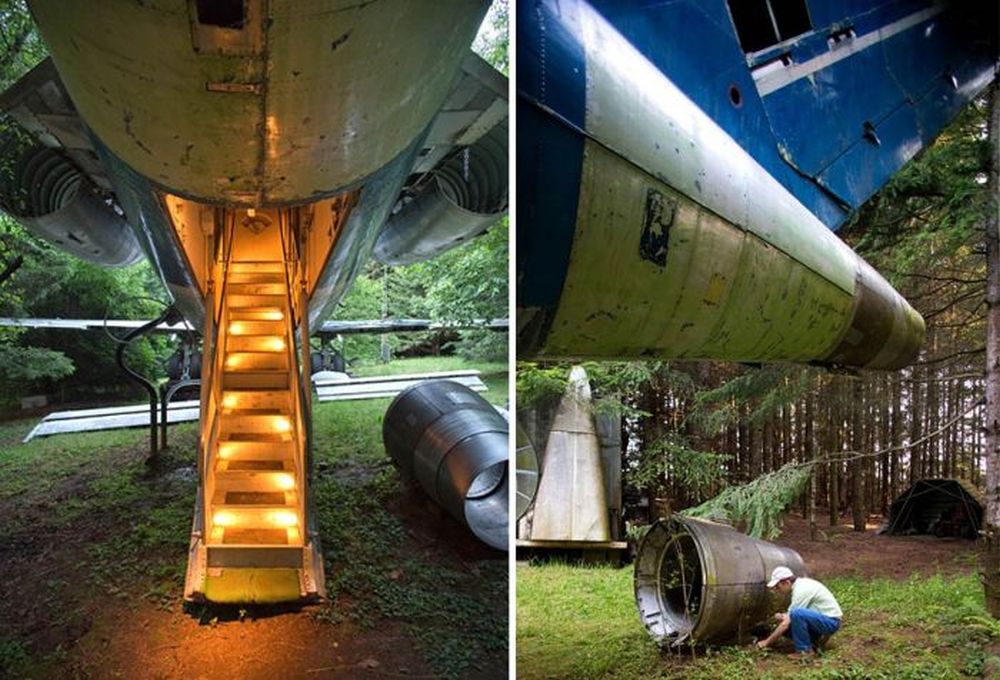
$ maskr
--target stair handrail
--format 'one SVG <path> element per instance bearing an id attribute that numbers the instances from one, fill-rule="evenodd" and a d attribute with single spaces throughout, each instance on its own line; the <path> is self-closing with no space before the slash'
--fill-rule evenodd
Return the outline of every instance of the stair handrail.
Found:
<path id="1" fill-rule="evenodd" d="M 211 291 L 213 308 L 206 322 L 206 331 L 203 344 L 203 368 L 201 397 L 202 435 L 199 459 L 199 479 L 203 480 L 202 489 L 202 530 L 207 531 L 210 525 L 209 519 L 210 501 L 215 488 L 209 489 L 209 481 L 213 478 L 208 472 L 212 470 L 219 434 L 221 395 L 219 373 L 223 368 L 221 364 L 224 353 L 219 348 L 224 348 L 228 330 L 223 318 L 229 279 L 229 269 L 235 237 L 235 213 L 218 208 L 216 214 L 222 220 L 221 239 L 221 248 L 215 247 L 215 264 L 221 272 L 221 283 L 214 278 Z"/>
<path id="2" fill-rule="evenodd" d="M 293 383 L 292 391 L 296 398 L 296 405 L 293 423 L 293 430 L 297 445 L 301 448 L 303 455 L 303 469 L 296 469 L 296 475 L 300 482 L 302 491 L 298 498 L 298 516 L 305 521 L 306 517 L 307 498 L 311 492 L 312 452 L 311 424 L 309 395 L 305 391 L 302 377 L 303 371 L 309 368 L 308 326 L 307 315 L 303 313 L 305 287 L 302 283 L 302 264 L 301 251 L 291 233 L 293 223 L 287 217 L 293 213 L 281 211 L 279 215 L 279 233 L 281 238 L 286 280 L 286 297 L 292 317 L 290 327 L 292 332 L 287 350 L 293 359 L 292 379 Z M 308 528 L 303 521 L 300 530 L 304 546 L 308 543 Z M 302 355 L 295 351 L 297 340 L 302 342 Z M 301 338 L 295 338 L 295 327 L 301 328 Z M 293 286 L 297 292 L 297 297 L 292 295 Z M 286 242 L 286 226 L 288 231 L 288 238 Z"/>

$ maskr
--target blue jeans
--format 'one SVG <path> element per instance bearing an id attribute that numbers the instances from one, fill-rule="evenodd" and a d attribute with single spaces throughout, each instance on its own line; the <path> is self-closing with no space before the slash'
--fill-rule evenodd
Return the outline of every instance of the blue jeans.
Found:
<path id="1" fill-rule="evenodd" d="M 840 620 L 809 609 L 797 607 L 789 610 L 790 624 L 787 634 L 792 638 L 796 651 L 801 652 L 811 651 L 815 642 L 822 636 L 836 632 L 840 626 Z"/>

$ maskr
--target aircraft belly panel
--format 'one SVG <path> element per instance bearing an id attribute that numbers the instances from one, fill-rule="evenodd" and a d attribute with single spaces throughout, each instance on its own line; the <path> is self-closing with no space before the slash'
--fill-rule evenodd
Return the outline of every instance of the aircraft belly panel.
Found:
<path id="1" fill-rule="evenodd" d="M 712 358 L 736 360 L 806 360 L 827 355 L 836 346 L 849 321 L 854 298 L 758 237 L 732 225 L 597 144 L 588 141 L 585 148 L 578 221 L 566 282 L 544 353 L 553 356 L 651 356 L 675 358 Z"/>
<path id="2" fill-rule="evenodd" d="M 242 29 L 226 28 L 199 23 L 195 3 L 175 0 L 150 6 L 119 0 L 98 3 L 34 0 L 32 10 L 62 78 L 81 115 L 99 137 L 116 155 L 154 182 L 176 194 L 205 201 L 257 205 L 312 201 L 360 182 L 400 154 L 426 128 L 448 94 L 454 76 L 486 8 L 486 3 L 455 0 L 427 3 L 387 0 L 378 3 L 247 1 Z"/>

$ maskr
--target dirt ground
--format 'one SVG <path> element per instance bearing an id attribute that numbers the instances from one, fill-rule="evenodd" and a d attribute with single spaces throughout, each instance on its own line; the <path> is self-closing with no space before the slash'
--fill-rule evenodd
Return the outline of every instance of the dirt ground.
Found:
<path id="1" fill-rule="evenodd" d="M 838 525 L 830 527 L 827 514 L 818 512 L 819 541 L 810 540 L 808 521 L 793 513 L 786 517 L 782 533 L 774 542 L 795 549 L 803 558 L 811 576 L 818 578 L 840 577 L 887 578 L 906 581 L 914 573 L 929 576 L 939 573 L 946 575 L 966 574 L 977 563 L 977 542 L 956 538 L 939 538 L 929 535 L 903 536 L 875 535 L 882 519 L 874 516 L 869 519 L 866 532 L 855 532 L 849 518 L 842 518 Z"/>
<path id="2" fill-rule="evenodd" d="M 317 471 L 317 490 L 330 492 L 338 479 L 336 501 L 319 514 L 344 531 L 322 527 L 329 585 L 353 575 L 334 600 L 321 606 L 282 608 L 210 608 L 182 604 L 180 593 L 196 476 L 187 456 L 171 454 L 159 465 L 134 475 L 122 473 L 111 485 L 108 470 L 143 464 L 145 443 L 130 443 L 107 454 L 106 465 L 90 462 L 67 469 L 64 477 L 46 488 L 0 498 L 0 616 L 0 678 L 255 678 L 507 677 L 506 601 L 498 603 L 482 583 L 493 583 L 506 594 L 507 554 L 487 547 L 427 497 L 415 482 L 392 481 L 389 498 L 376 497 L 374 482 L 389 463 L 355 463 L 356 480 L 339 465 L 320 464 Z M 484 610 L 502 616 L 503 648 L 491 636 L 488 647 L 472 649 Z M 78 503 L 87 510 L 57 522 L 52 517 L 63 503 Z M 376 521 L 397 531 L 389 537 L 364 534 L 365 527 Z M 445 581 L 429 598 L 440 606 L 428 612 L 426 580 L 440 578 Z M 371 488 L 368 507 L 358 501 Z M 466 661 L 449 667 L 449 655 Z M 453 637 L 441 636 L 441 630 L 455 630 Z M 124 494 L 116 485 L 131 485 Z M 391 611 L 398 598 L 400 612 Z"/>

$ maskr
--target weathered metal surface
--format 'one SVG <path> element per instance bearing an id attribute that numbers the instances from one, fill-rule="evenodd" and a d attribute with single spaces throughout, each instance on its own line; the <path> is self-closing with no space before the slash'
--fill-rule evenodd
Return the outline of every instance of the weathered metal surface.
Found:
<path id="1" fill-rule="evenodd" d="M 534 506 L 531 535 L 531 540 L 554 541 L 589 541 L 608 542 L 611 536 L 599 441 L 593 414 L 590 387 L 586 372 L 581 366 L 573 366 L 566 391 L 558 407 L 545 449 L 540 480 Z"/>
<path id="2" fill-rule="evenodd" d="M 174 305 L 197 330 L 202 330 L 205 316 L 205 299 L 192 266 L 188 261 L 178 235 L 174 229 L 162 195 L 149 180 L 120 159 L 98 139 L 93 138 L 94 146 L 109 180 L 114 188 L 116 199 L 121 206 L 147 258 L 159 276 Z"/>
<path id="3" fill-rule="evenodd" d="M 385 264 L 404 265 L 429 259 L 483 233 L 505 213 L 507 204 L 508 180 L 507 126 L 505 119 L 472 145 L 458 151 L 434 170 L 431 177 L 405 201 L 387 222 L 375 245 L 374 257 Z"/>
<path id="4" fill-rule="evenodd" d="M 391 333 L 418 332 L 432 330 L 478 328 L 500 331 L 506 330 L 509 326 L 508 319 L 474 320 L 467 322 L 437 322 L 426 319 L 385 319 L 383 320 L 331 320 L 323 322 L 312 334 L 317 335 L 343 335 L 373 333 Z M 13 326 L 31 328 L 55 328 L 73 330 L 99 330 L 104 327 L 112 329 L 136 328 L 145 324 L 146 320 L 125 320 L 20 318 L 0 317 L 0 326 Z M 186 322 L 158 324 L 152 332 L 169 333 L 180 333 L 193 330 Z"/>
<path id="5" fill-rule="evenodd" d="M 474 391 L 487 391 L 487 386 L 480 380 L 480 371 L 457 371 L 420 374 L 365 378 L 347 378 L 341 381 L 314 380 L 319 401 L 342 400 L 356 400 L 394 396 L 404 389 L 424 380 L 445 378 L 459 382 Z M 149 404 L 138 404 L 126 406 L 53 412 L 42 419 L 22 441 L 26 442 L 36 437 L 66 433 L 150 426 Z M 167 423 L 177 423 L 199 420 L 200 403 L 196 400 L 170 403 L 167 412 Z M 91 328 L 99 328 L 102 322 L 96 320 Z M 129 328 L 138 327 L 143 322 L 134 322 Z M 0 319 L 1 327 L 5 320 Z"/>
<path id="6" fill-rule="evenodd" d="M 107 193 L 94 185 L 62 150 L 50 148 L 29 140 L 24 133 L 14 127 L 8 127 L 0 140 L 0 152 L 9 164 L 0 177 L 0 206 L 28 230 L 55 246 L 87 261 L 104 266 L 119 267 L 136 263 L 143 257 L 138 242 L 125 220 L 109 203 Z"/>
<path id="7" fill-rule="evenodd" d="M 585 2 L 569 2 L 558 17 L 559 41 L 554 36 L 546 56 L 554 68 L 585 78 L 585 89 L 564 99 L 580 109 L 561 126 L 581 140 L 581 164 L 572 213 L 552 215 L 552 222 L 571 220 L 545 239 L 531 241 L 534 209 L 530 198 L 525 211 L 529 244 L 519 254 L 519 353 L 526 357 L 597 358 L 644 357 L 809 362 L 895 369 L 913 360 L 923 339 L 923 322 L 906 302 L 654 65 Z M 534 198 L 545 201 L 545 188 L 564 189 L 535 161 L 520 176 L 543 187 Z M 865 352 L 844 351 L 843 342 L 848 334 Z M 530 110 L 546 104 L 526 98 L 523 108 Z M 864 315 L 856 314 L 862 296 L 870 302 Z M 543 148 L 530 154 L 556 153 Z"/>
<path id="8" fill-rule="evenodd" d="M 618 413 L 595 413 L 595 420 L 600 445 L 602 468 L 605 485 L 605 491 L 609 517 L 611 538 L 616 541 L 621 539 L 622 495 L 622 415 Z"/>
<path id="9" fill-rule="evenodd" d="M 206 201 L 259 205 L 308 202 L 360 182 L 400 154 L 426 128 L 445 99 L 465 52 L 488 4 L 463 0 L 423 3 L 394 0 L 359 3 L 345 0 L 302 2 L 249 0 L 236 26 L 215 26 L 200 20 L 196 3 L 177 0 L 140 4 L 119 0 L 99 3 L 34 0 L 30 7 L 72 100 L 97 136 L 128 164 L 171 192 Z"/>
<path id="10" fill-rule="evenodd" d="M 649 634 L 661 645 L 679 645 L 690 640 L 700 643 L 726 642 L 746 638 L 754 625 L 765 621 L 782 606 L 766 587 L 771 571 L 778 566 L 787 566 L 797 576 L 807 575 L 803 560 L 794 550 L 748 537 L 726 525 L 675 515 L 652 525 L 638 547 L 634 576 L 635 595 L 640 617 Z"/>
<path id="11" fill-rule="evenodd" d="M 829 227 L 836 229 L 861 202 L 879 188 L 914 152 L 938 135 L 950 118 L 979 91 L 995 71 L 998 21 L 996 3 L 937 3 L 926 0 L 839 2 L 835 0 L 806 0 L 809 24 L 800 35 L 782 35 L 780 41 L 746 54 L 736 33 L 735 10 L 751 15 L 769 12 L 764 3 L 718 2 L 633 3 L 616 0 L 590 0 L 586 2 L 677 86 Z M 573 77 L 572 67 L 579 67 L 579 78 L 586 77 L 582 59 L 567 64 L 560 58 L 582 48 L 574 39 L 563 51 L 560 35 L 573 20 L 579 0 L 550 0 L 518 3 L 518 85 L 527 95 L 546 98 L 546 105 L 565 120 L 573 121 L 572 98 L 563 98 Z M 877 147 L 864 139 L 864 121 L 872 122 L 883 141 Z M 545 74 L 536 88 L 530 82 L 538 73 Z M 562 158 L 564 170 L 573 159 Z M 788 12 L 792 4 L 775 9 Z"/>
<path id="12" fill-rule="evenodd" d="M 309 302 L 309 326 L 316 326 L 321 319 L 331 317 L 336 305 L 347 292 L 371 255 L 375 242 L 391 211 L 416 159 L 427 130 L 418 134 L 402 152 L 370 177 L 361 189 L 359 197 L 338 235 L 333 250 L 313 284 Z"/>
<path id="13" fill-rule="evenodd" d="M 405 476 L 417 479 L 428 494 L 454 517 L 468 526 L 479 539 L 497 549 L 508 550 L 508 423 L 490 404 L 466 387 L 450 381 L 439 380 L 419 383 L 399 394 L 388 408 L 383 423 L 383 438 L 387 451 Z"/>
<path id="14" fill-rule="evenodd" d="M 55 412 L 48 415 L 30 431 L 23 441 L 27 442 L 36 437 L 67 433 L 150 426 L 150 412 L 148 403 L 127 406 L 64 411 Z M 175 423 L 198 420 L 200 405 L 198 400 L 171 402 L 167 411 L 168 422 Z"/>
<path id="15" fill-rule="evenodd" d="M 362 378 L 352 378 L 343 374 L 329 375 L 333 372 L 325 372 L 313 375 L 312 380 L 319 402 L 357 399 L 391 397 L 422 382 L 430 380 L 448 380 L 462 385 L 476 392 L 487 391 L 487 387 L 481 379 L 481 373 L 476 370 L 451 371 Z"/>
<path id="16" fill-rule="evenodd" d="M 516 429 L 516 445 L 515 456 L 516 478 L 516 520 L 520 520 L 525 514 L 533 503 L 537 492 L 539 480 L 538 458 L 524 427 L 518 422 Z"/>

